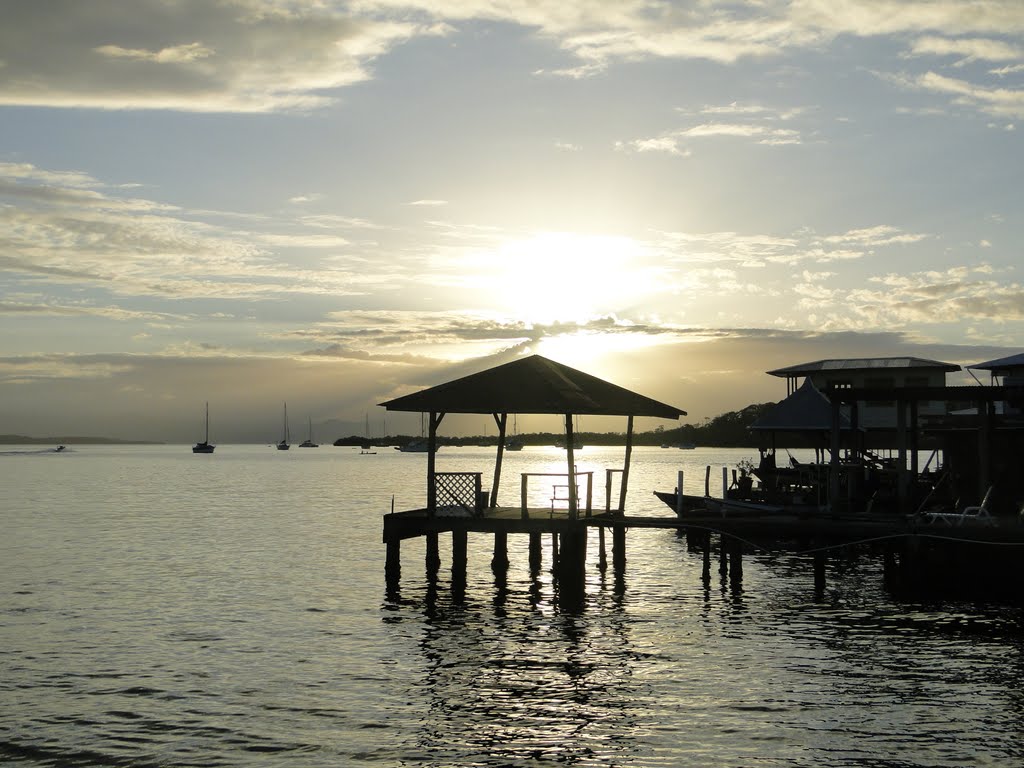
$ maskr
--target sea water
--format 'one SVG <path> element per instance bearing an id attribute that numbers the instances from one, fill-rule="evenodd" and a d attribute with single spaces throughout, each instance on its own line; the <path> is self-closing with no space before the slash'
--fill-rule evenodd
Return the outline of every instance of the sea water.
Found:
<path id="1" fill-rule="evenodd" d="M 701 579 L 702 557 L 672 530 L 630 530 L 624 578 L 598 570 L 593 532 L 584 604 L 562 609 L 546 556 L 543 571 L 531 578 L 524 536 L 509 536 L 511 567 L 503 580 L 490 572 L 491 538 L 471 533 L 465 592 L 450 588 L 450 538 L 441 536 L 442 566 L 436 584 L 425 577 L 423 540 L 403 542 L 401 587 L 389 593 L 384 582 L 383 514 L 424 505 L 426 456 L 380 448 L 375 455 L 329 446 L 280 452 L 269 446 L 219 446 L 213 455 L 192 455 L 188 446 L 73 446 L 62 454 L 16 449 L 0 453 L 0 764 L 47 766 L 744 766 L 1005 766 L 1024 762 L 1024 634 L 1019 607 L 995 602 L 898 599 L 884 590 L 879 558 L 868 554 L 829 560 L 824 590 L 816 589 L 810 557 L 767 548 L 745 558 L 742 584 Z M 683 468 L 686 493 L 703 493 L 705 467 L 712 466 L 712 491 L 717 495 L 721 470 L 756 451 L 634 449 L 627 513 L 672 516 L 651 492 L 673 489 Z M 563 472 L 564 453 L 550 447 L 506 454 L 499 502 L 517 504 L 522 472 Z M 485 488 L 492 484 L 493 451 L 477 447 L 439 451 L 440 471 L 482 471 Z M 622 448 L 586 448 L 577 454 L 578 470 L 595 472 L 594 506 L 604 505 L 605 468 L 622 468 Z"/>

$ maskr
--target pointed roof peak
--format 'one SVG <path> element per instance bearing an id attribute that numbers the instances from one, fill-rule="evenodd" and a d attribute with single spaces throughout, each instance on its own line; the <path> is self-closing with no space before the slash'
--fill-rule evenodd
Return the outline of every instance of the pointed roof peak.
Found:
<path id="1" fill-rule="evenodd" d="M 685 411 L 644 396 L 540 355 L 534 354 L 379 404 L 389 410 L 418 412 L 558 414 L 647 416 L 671 419 L 686 415 Z"/>

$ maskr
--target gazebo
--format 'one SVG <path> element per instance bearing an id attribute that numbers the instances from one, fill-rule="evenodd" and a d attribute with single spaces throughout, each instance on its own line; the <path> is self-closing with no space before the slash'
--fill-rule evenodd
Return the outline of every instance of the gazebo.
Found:
<path id="1" fill-rule="evenodd" d="M 435 461 L 438 428 L 446 413 L 493 414 L 498 430 L 497 458 L 493 485 L 489 497 L 489 506 L 495 506 L 505 445 L 508 414 L 552 414 L 564 417 L 567 457 L 569 519 L 578 517 L 573 447 L 574 437 L 573 417 L 579 415 L 627 416 L 626 454 L 620 491 L 620 509 L 624 508 L 635 416 L 677 419 L 686 412 L 541 356 L 533 355 L 380 404 L 390 411 L 429 413 L 427 510 L 431 514 L 436 513 Z"/>

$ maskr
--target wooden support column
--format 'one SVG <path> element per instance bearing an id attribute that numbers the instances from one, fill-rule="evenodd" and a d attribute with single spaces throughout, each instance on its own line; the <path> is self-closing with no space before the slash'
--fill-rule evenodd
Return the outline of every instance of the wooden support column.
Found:
<path id="1" fill-rule="evenodd" d="M 831 453 L 829 473 L 829 502 L 834 509 L 840 502 L 840 459 L 841 437 L 841 401 L 834 397 L 831 401 L 831 416 L 830 449 Z"/>
<path id="2" fill-rule="evenodd" d="M 565 418 L 566 444 L 567 457 L 568 493 L 569 500 L 568 519 L 572 521 L 578 520 L 578 505 L 575 468 L 574 451 L 575 433 L 574 435 L 573 416 L 571 413 L 566 413 Z"/>
<path id="3" fill-rule="evenodd" d="M 542 540 L 540 532 L 532 532 L 528 534 L 529 538 L 529 567 L 532 574 L 537 574 L 540 570 L 542 562 Z"/>
<path id="4" fill-rule="evenodd" d="M 743 573 L 742 552 L 742 544 L 737 540 L 732 543 L 730 554 L 729 576 L 731 582 L 735 584 L 741 582 Z"/>
<path id="5" fill-rule="evenodd" d="M 910 470 L 912 479 L 917 478 L 919 471 L 919 401 L 915 398 L 909 402 L 910 412 L 910 432 L 909 436 L 910 444 Z"/>
<path id="6" fill-rule="evenodd" d="M 560 535 L 561 543 L 557 573 L 559 579 L 563 586 L 575 592 L 581 592 L 585 581 L 585 565 L 587 542 L 587 528 L 581 524 L 573 527 Z"/>
<path id="7" fill-rule="evenodd" d="M 504 572 L 508 570 L 509 564 L 507 544 L 507 533 L 503 531 L 499 531 L 494 533 L 494 547 L 491 565 L 492 570 L 496 573 Z"/>
<path id="8" fill-rule="evenodd" d="M 607 560 L 605 536 L 605 528 L 602 526 L 598 528 L 598 532 L 599 542 L 598 540 L 599 552 L 598 569 L 602 572 L 606 571 L 607 567 Z"/>
<path id="9" fill-rule="evenodd" d="M 630 415 L 627 421 L 627 431 L 625 451 L 623 471 L 620 486 L 619 510 L 620 515 L 625 513 L 625 506 L 629 477 L 631 457 L 633 442 L 634 416 Z"/>
<path id="10" fill-rule="evenodd" d="M 728 573 L 728 542 L 725 538 L 720 536 L 719 543 L 719 573 L 722 578 L 726 577 Z"/>
<path id="11" fill-rule="evenodd" d="M 978 401 L 978 415 L 980 420 L 978 438 L 979 469 L 978 474 L 978 504 L 983 499 L 991 482 L 991 450 L 993 426 L 993 410 L 994 404 L 986 400 Z"/>
<path id="12" fill-rule="evenodd" d="M 426 568 L 428 579 L 436 579 L 440 564 L 438 541 L 438 534 L 435 532 L 425 534 L 426 554 Z"/>
<path id="13" fill-rule="evenodd" d="M 453 584 L 464 584 L 466 580 L 467 567 L 468 535 L 466 530 L 452 530 L 452 562 L 451 571 Z"/>
<path id="14" fill-rule="evenodd" d="M 616 526 L 612 529 L 613 547 L 613 570 L 619 574 L 624 573 L 626 564 L 626 557 L 625 540 L 626 532 L 624 526 Z"/>
<path id="15" fill-rule="evenodd" d="M 816 592 L 820 593 L 824 592 L 826 581 L 826 559 L 824 553 L 815 553 L 813 561 L 814 571 L 814 583 Z"/>
<path id="16" fill-rule="evenodd" d="M 399 581 L 401 573 L 400 554 L 400 547 L 401 543 L 400 539 L 395 538 L 386 542 L 386 558 L 385 571 L 386 581 L 390 583 Z"/>
<path id="17" fill-rule="evenodd" d="M 906 401 L 901 398 L 897 400 L 897 431 L 898 451 L 897 492 L 900 511 L 904 514 L 909 513 L 909 477 L 907 469 L 907 406 Z"/>
<path id="18" fill-rule="evenodd" d="M 436 516 L 437 501 L 436 494 L 436 471 L 437 429 L 444 417 L 445 413 L 430 412 L 429 417 L 428 448 L 427 473 L 427 507 L 429 516 Z"/>
<path id="19" fill-rule="evenodd" d="M 702 536 L 703 555 L 702 574 L 702 580 L 706 583 L 710 581 L 711 577 L 711 536 L 710 532 L 704 532 Z"/>
<path id="20" fill-rule="evenodd" d="M 559 534 L 552 531 L 551 537 L 552 571 L 556 571 L 558 567 L 560 554 L 559 549 Z"/>
<path id="21" fill-rule="evenodd" d="M 504 448 L 505 450 L 507 417 L 507 413 L 493 414 L 498 430 L 498 443 L 493 482 L 490 493 L 489 504 L 489 508 L 494 509 L 497 505 L 497 499 L 500 482 Z"/>

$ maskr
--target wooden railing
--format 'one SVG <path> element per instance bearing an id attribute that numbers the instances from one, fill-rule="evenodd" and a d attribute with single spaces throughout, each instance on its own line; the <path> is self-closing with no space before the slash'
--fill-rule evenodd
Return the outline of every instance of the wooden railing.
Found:
<path id="1" fill-rule="evenodd" d="M 528 519 L 529 478 L 545 477 L 564 478 L 566 482 L 559 484 L 552 484 L 550 500 L 552 515 L 558 502 L 569 502 L 569 473 L 523 473 L 521 480 L 521 514 L 523 519 Z M 592 516 L 593 471 L 575 472 L 576 484 L 576 500 L 577 512 L 581 511 L 588 517 Z M 585 497 L 585 503 L 581 504 L 579 490 L 580 478 L 586 478 Z"/>

